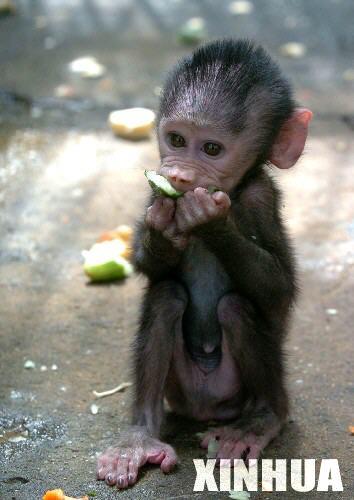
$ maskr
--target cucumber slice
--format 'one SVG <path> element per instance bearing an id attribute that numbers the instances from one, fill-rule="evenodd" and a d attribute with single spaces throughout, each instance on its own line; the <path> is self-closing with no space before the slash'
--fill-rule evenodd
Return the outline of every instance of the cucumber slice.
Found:
<path id="1" fill-rule="evenodd" d="M 153 171 L 145 170 L 144 174 L 146 177 L 152 189 L 156 194 L 173 198 L 177 198 L 184 195 L 184 193 L 176 190 L 172 186 L 167 179 Z"/>

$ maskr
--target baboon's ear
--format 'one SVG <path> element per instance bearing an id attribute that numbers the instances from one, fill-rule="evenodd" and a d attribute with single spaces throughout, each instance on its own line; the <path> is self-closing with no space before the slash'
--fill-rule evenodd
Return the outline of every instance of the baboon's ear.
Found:
<path id="1" fill-rule="evenodd" d="M 273 145 L 269 160 L 273 164 L 279 168 L 284 169 L 291 168 L 296 163 L 303 151 L 308 133 L 308 127 L 313 115 L 311 111 L 305 108 L 297 108 L 292 115 L 282 127 Z"/>

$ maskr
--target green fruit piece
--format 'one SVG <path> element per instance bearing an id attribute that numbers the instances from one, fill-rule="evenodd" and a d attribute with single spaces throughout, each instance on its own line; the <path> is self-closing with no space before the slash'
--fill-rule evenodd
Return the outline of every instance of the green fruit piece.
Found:
<path id="1" fill-rule="evenodd" d="M 195 45 L 203 41 L 207 36 L 204 19 L 200 18 L 191 18 L 183 24 L 180 28 L 178 32 L 178 38 L 181 43 L 187 45 Z"/>
<path id="2" fill-rule="evenodd" d="M 146 177 L 151 187 L 155 194 L 170 197 L 175 199 L 183 195 L 184 193 L 176 190 L 169 182 L 166 178 L 158 174 L 154 171 L 145 170 L 144 174 Z"/>
<path id="3" fill-rule="evenodd" d="M 211 459 L 216 458 L 218 450 L 219 450 L 220 443 L 215 439 L 217 438 L 211 438 L 208 443 L 207 458 Z"/>
<path id="4" fill-rule="evenodd" d="M 102 263 L 96 265 L 92 264 L 84 264 L 84 269 L 85 273 L 89 276 L 92 281 L 110 281 L 122 279 L 127 276 L 127 271 L 124 263 L 122 262 L 123 258 L 118 258 L 115 260 L 113 260 Z"/>
<path id="5" fill-rule="evenodd" d="M 85 260 L 83 268 L 85 273 L 88 275 L 91 280 L 96 282 L 120 280 L 125 278 L 131 274 L 133 270 L 132 265 L 125 259 L 119 255 L 121 248 L 121 242 L 114 240 L 94 244 L 92 248 L 88 251 L 84 251 L 83 254 Z"/>

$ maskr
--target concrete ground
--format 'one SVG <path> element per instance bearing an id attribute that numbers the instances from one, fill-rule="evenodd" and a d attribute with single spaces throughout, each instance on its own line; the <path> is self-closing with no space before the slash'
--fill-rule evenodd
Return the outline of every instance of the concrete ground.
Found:
<path id="1" fill-rule="evenodd" d="M 284 192 L 284 215 L 297 251 L 302 292 L 294 316 L 288 344 L 289 387 L 292 399 L 291 420 L 280 437 L 267 449 L 266 458 L 338 458 L 345 492 L 295 494 L 292 490 L 282 494 L 252 493 L 251 498 L 353 499 L 353 439 L 347 429 L 353 422 L 353 388 L 354 148 L 353 141 L 354 113 L 353 52 L 352 1 L 254 1 L 251 14 L 231 16 L 227 9 L 229 2 L 195 1 L 159 0 L 63 2 L 17 1 L 17 15 L 0 18 L 0 325 L 0 499 L 39 500 L 45 490 L 60 487 L 73 496 L 88 494 L 100 499 L 141 499 L 228 498 L 228 493 L 193 493 L 195 474 L 192 459 L 203 456 L 195 433 L 206 428 L 201 425 L 169 416 L 166 427 L 167 438 L 176 448 L 182 464 L 168 477 L 152 466 L 143 470 L 139 484 L 123 493 L 95 481 L 95 455 L 114 441 L 116 433 L 129 424 L 130 390 L 96 401 L 91 391 L 105 390 L 130 380 L 129 347 L 135 329 L 144 279 L 134 276 L 122 283 L 107 285 L 90 285 L 82 272 L 81 250 L 90 247 L 100 233 L 123 223 L 132 225 L 143 208 L 148 189 L 142 170 L 155 168 L 158 160 L 155 139 L 133 143 L 114 138 L 106 125 L 107 113 L 116 107 L 139 105 L 155 107 L 157 90 L 167 69 L 187 49 L 176 42 L 175 34 L 182 21 L 196 15 L 205 17 L 210 37 L 229 35 L 255 37 L 268 48 L 294 83 L 299 102 L 312 107 L 315 115 L 305 155 L 294 169 L 275 173 Z M 107 74 L 99 80 L 83 80 L 69 73 L 67 65 L 73 58 L 92 54 L 107 67 Z M 308 52 L 298 60 L 279 55 L 279 47 L 290 40 L 305 43 Z M 27 360 L 35 362 L 35 369 L 24 369 Z M 98 406 L 98 414 L 90 412 L 93 402 Z"/>

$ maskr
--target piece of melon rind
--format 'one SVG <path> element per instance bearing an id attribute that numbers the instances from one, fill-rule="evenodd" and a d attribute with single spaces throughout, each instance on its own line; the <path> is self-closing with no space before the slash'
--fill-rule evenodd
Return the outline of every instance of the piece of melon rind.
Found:
<path id="1" fill-rule="evenodd" d="M 154 171 L 145 170 L 144 173 L 148 181 L 150 186 L 154 192 L 154 193 L 158 195 L 170 197 L 175 199 L 183 195 L 184 193 L 175 189 L 169 182 L 166 178 L 158 174 Z"/>

